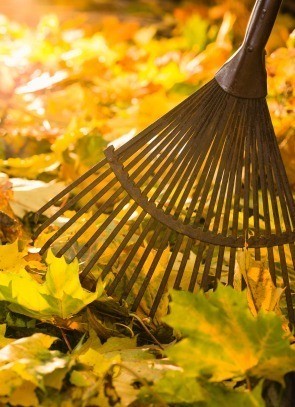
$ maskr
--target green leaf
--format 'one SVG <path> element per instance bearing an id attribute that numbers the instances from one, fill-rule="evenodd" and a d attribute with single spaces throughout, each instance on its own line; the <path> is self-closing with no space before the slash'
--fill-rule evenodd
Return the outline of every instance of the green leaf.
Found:
<path id="1" fill-rule="evenodd" d="M 253 317 L 248 309 L 246 296 L 244 292 L 237 292 L 230 287 L 220 285 L 216 291 L 208 295 L 201 292 L 195 294 L 184 292 L 174 291 L 172 295 L 171 314 L 166 317 L 165 321 L 174 328 L 181 331 L 185 338 L 167 351 L 168 356 L 183 369 L 187 377 L 207 377 L 216 382 L 233 378 L 249 376 L 262 377 L 283 382 L 283 376 L 288 372 L 293 370 L 295 365 L 295 352 L 291 349 L 288 338 L 282 328 L 282 319 L 273 313 L 259 313 L 257 317 Z"/>
<path id="2" fill-rule="evenodd" d="M 215 385 L 207 383 L 205 387 L 206 389 L 208 402 L 207 403 L 208 407 L 238 407 L 265 407 L 265 403 L 262 397 L 262 383 L 255 387 L 254 391 L 247 391 L 231 390 L 222 385 Z"/>
<path id="3" fill-rule="evenodd" d="M 61 384 L 65 376 L 71 367 L 72 363 L 69 357 L 64 355 L 57 351 L 52 351 L 48 349 L 57 338 L 38 333 L 26 338 L 22 338 L 14 341 L 4 347 L 0 351 L 0 396 L 5 397 L 8 402 L 19 405 L 39 405 L 36 397 L 35 390 L 37 387 L 45 391 L 45 385 L 51 385 L 57 389 L 61 389 Z M 20 401 L 22 393 L 24 398 L 23 402 Z"/>
<path id="4" fill-rule="evenodd" d="M 141 391 L 139 397 L 141 401 L 147 404 L 161 400 L 167 403 L 180 404 L 184 403 L 189 404 L 193 404 L 206 401 L 206 396 L 203 386 L 194 378 L 186 378 L 181 371 L 168 371 L 163 378 L 161 378 L 150 388 L 145 386 Z"/>
<path id="5" fill-rule="evenodd" d="M 99 281 L 95 292 L 90 292 L 82 288 L 79 278 L 79 266 L 76 258 L 72 263 L 67 264 L 64 258 L 57 259 L 50 251 L 47 258 L 48 268 L 44 284 L 40 284 L 31 277 L 24 269 L 16 273 L 10 272 L 0 274 L 0 300 L 11 302 L 10 309 L 14 312 L 20 313 L 38 319 L 52 321 L 56 318 L 67 319 L 80 311 L 87 305 L 100 297 L 103 291 L 103 284 Z"/>
<path id="6" fill-rule="evenodd" d="M 181 370 L 167 371 L 164 377 L 159 380 L 151 387 L 145 387 L 140 391 L 139 399 L 145 404 L 153 402 L 155 403 L 160 400 L 167 403 L 184 405 L 216 407 L 260 407 L 265 406 L 262 396 L 262 382 L 252 391 L 243 390 L 233 390 L 223 384 L 214 384 L 194 378 L 187 378 Z"/>

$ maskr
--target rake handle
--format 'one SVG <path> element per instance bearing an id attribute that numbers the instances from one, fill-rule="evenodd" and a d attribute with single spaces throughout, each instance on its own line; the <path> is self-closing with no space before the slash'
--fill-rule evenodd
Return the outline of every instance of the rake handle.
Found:
<path id="1" fill-rule="evenodd" d="M 273 27 L 281 5 L 283 0 L 257 0 L 255 4 L 252 12 L 250 18 L 247 28 L 243 45 L 247 47 L 248 51 L 252 52 L 256 49 L 260 51 L 264 49 L 266 45 L 270 35 Z"/>
<path id="2" fill-rule="evenodd" d="M 267 94 L 267 76 L 265 66 L 265 51 L 264 49 L 270 35 L 281 5 L 282 0 L 256 0 L 247 28 L 244 40 L 241 46 L 238 50 L 222 67 L 214 77 L 223 90 L 232 95 L 241 98 L 247 98 L 251 99 L 258 98 L 265 98 Z"/>

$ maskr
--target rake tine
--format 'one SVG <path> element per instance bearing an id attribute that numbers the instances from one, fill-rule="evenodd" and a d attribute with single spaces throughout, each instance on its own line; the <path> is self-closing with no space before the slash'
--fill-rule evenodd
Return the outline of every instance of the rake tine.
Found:
<path id="1" fill-rule="evenodd" d="M 117 226 L 116 226 L 102 245 L 98 250 L 95 257 L 99 258 L 114 239 L 118 234 L 118 233 L 126 223 L 130 217 L 134 212 L 137 206 L 137 204 L 133 204 L 122 219 L 120 221 Z M 81 275 L 81 279 L 84 279 L 87 275 L 96 262 L 96 258 L 94 262 L 92 258 L 91 259 L 87 267 L 82 271 Z M 84 253 L 89 249 L 87 248 L 83 251 L 85 252 L 80 251 L 78 254 L 80 258 L 81 258 Z M 143 216 L 144 218 L 145 214 L 143 211 Z M 89 245 L 90 247 L 90 242 Z M 113 255 L 112 258 L 114 257 Z"/>
<path id="2" fill-rule="evenodd" d="M 180 285 L 182 280 L 186 265 L 189 259 L 191 253 L 191 249 L 193 245 L 193 240 L 188 238 L 187 241 L 181 262 L 177 273 L 175 281 L 173 287 L 175 289 L 180 289 Z"/>
<path id="3" fill-rule="evenodd" d="M 103 194 L 109 190 L 108 185 L 97 194 L 80 210 L 65 224 L 59 229 L 56 232 L 51 238 L 49 238 L 40 251 L 40 255 L 44 254 L 47 249 L 67 230 L 75 223 L 77 219 L 81 217 L 91 206 L 93 206 L 99 197 L 103 196 Z M 70 247 L 73 242 L 77 240 L 78 236 L 81 236 L 85 231 L 88 227 L 90 223 L 91 225 L 97 217 L 110 205 L 110 202 L 114 201 L 123 190 L 121 186 L 112 196 L 109 201 L 105 202 L 97 211 L 66 244 L 66 247 Z M 56 256 L 61 256 L 67 251 L 62 248 Z M 87 223 L 87 228 L 84 227 Z"/>
<path id="4" fill-rule="evenodd" d="M 200 289 L 201 288 L 205 291 L 208 287 L 208 278 L 210 271 L 212 261 L 215 249 L 215 246 L 213 245 L 209 245 L 208 250 L 206 254 L 206 259 L 203 273 L 202 278 L 200 285 Z"/>
<path id="5" fill-rule="evenodd" d="M 259 213 L 259 207 L 258 186 L 256 176 L 258 174 L 257 159 L 257 155 L 255 135 L 255 128 L 252 127 L 251 136 L 251 150 L 252 172 L 252 182 L 253 204 L 254 226 L 255 236 L 261 237 L 260 236 Z M 255 248 L 255 260 L 260 261 L 261 259 L 260 250 L 259 248 Z M 252 110 L 251 114 L 255 115 L 256 106 L 252 106 Z"/>
<path id="6" fill-rule="evenodd" d="M 48 240 L 41 250 L 40 254 L 44 253 L 55 240 L 60 236 L 79 218 L 92 206 L 100 199 L 109 188 L 115 185 L 116 179 L 114 179 L 104 188 L 100 191 L 80 210 L 64 225 Z M 100 208 L 85 225 L 83 225 L 82 229 L 75 234 L 66 245 L 65 248 L 61 249 L 58 254 L 60 256 L 65 253 L 75 240 L 77 240 L 98 217 L 103 211 L 107 207 L 103 206 L 103 208 Z M 145 166 L 145 162 L 144 161 L 131 177 L 134 178 L 139 174 Z M 65 211 L 66 206 L 57 212 L 51 220 L 58 217 L 58 216 Z M 113 200 L 123 191 L 121 187 L 112 197 Z M 77 202 L 81 197 L 81 195 L 84 196 L 84 190 L 73 199 Z M 162 146 L 163 142 L 156 149 L 154 153 L 157 154 L 160 150 Z M 131 167 L 135 160 L 127 165 L 126 170 Z M 46 221 L 42 226 L 43 229 L 48 226 Z M 171 141 L 171 145 L 172 144 L 177 135 L 177 133 Z M 72 202 L 69 202 L 68 206 L 72 206 Z M 95 184 L 101 180 L 101 179 L 95 181 Z M 148 161 L 148 157 L 147 156 L 145 161 Z M 107 201 L 110 203 L 111 198 Z M 38 231 L 40 234 L 40 229 Z M 173 148 L 176 150 L 176 147 Z"/>
<path id="7" fill-rule="evenodd" d="M 218 254 L 216 270 L 215 274 L 214 285 L 213 287 L 215 291 L 216 290 L 219 279 L 220 280 L 222 272 L 222 267 L 224 258 L 225 248 L 224 246 L 219 246 L 219 250 Z"/>
<path id="8" fill-rule="evenodd" d="M 261 129 L 259 129 L 259 133 L 261 133 L 261 139 L 259 136 L 258 144 L 259 142 L 260 154 L 259 158 L 264 166 L 265 170 L 262 176 L 266 180 L 269 191 L 274 222 L 275 222 L 275 228 L 277 233 L 281 234 L 281 228 L 279 219 L 280 219 L 277 202 L 276 198 L 275 185 L 273 177 L 272 166 L 270 161 L 269 151 L 269 140 L 266 133 L 264 128 L 265 124 L 265 120 Z M 276 274 L 275 269 L 273 248 L 267 248 L 268 256 L 269 268 L 271 277 L 274 284 L 276 284 Z M 272 233 L 270 221 L 270 217 L 266 216 L 265 222 L 266 232 L 269 236 Z M 263 192 L 263 204 L 268 206 L 267 196 L 267 192 Z M 266 185 L 264 185 L 264 181 L 263 179 L 261 185 L 263 191 L 264 187 L 266 190 Z M 266 157 L 269 157 L 268 159 L 264 160 L 264 156 L 263 151 L 267 152 L 266 153 Z"/>
<path id="9" fill-rule="evenodd" d="M 132 288 L 136 282 L 141 271 L 147 259 L 151 252 L 154 248 L 156 242 L 160 234 L 164 228 L 162 224 L 155 224 L 155 229 L 153 235 L 149 241 L 140 260 L 139 261 L 133 273 L 120 298 L 120 301 L 125 300 L 127 299 L 129 295 Z M 131 310 L 133 310 L 133 306 L 132 305 Z"/>
<path id="10" fill-rule="evenodd" d="M 124 293 L 124 297 L 122 299 L 127 297 L 131 290 L 140 272 L 145 260 L 148 256 L 150 252 L 150 245 L 148 245 L 143 255 L 142 259 L 139 263 L 134 272 Z M 152 266 L 149 272 L 145 279 L 142 287 L 138 295 L 137 299 L 133 305 L 133 309 L 137 307 L 139 299 L 144 293 L 149 281 L 152 276 L 154 271 Z M 172 208 L 178 196 L 179 192 L 183 187 L 183 186 L 186 181 L 186 176 L 184 176 L 181 181 L 178 187 L 175 191 L 171 200 L 165 212 L 168 213 Z M 163 251 L 166 246 L 168 240 L 171 233 L 169 232 L 163 239 L 160 249 L 158 249 L 156 256 L 160 257 Z M 169 187 L 165 192 L 159 204 L 159 208 L 164 204 L 170 194 L 170 189 L 171 191 L 174 185 L 172 181 L 169 186 Z M 157 238 L 157 231 L 155 231 L 151 239 L 154 245 Z M 193 158 L 192 151 L 188 149 L 187 154 Z M 181 200 L 187 199 L 185 197 L 185 191 Z M 180 173 L 184 173 L 180 166 L 179 171 Z M 173 175 L 177 179 L 178 174 L 177 173 Z M 161 190 L 161 184 L 158 188 L 158 190 Z M 190 170 L 189 165 L 187 172 Z"/>
<path id="11" fill-rule="evenodd" d="M 153 185 L 156 181 L 160 174 L 160 172 L 157 174 L 159 174 L 158 177 L 154 177 L 153 182 L 149 184 L 145 190 L 145 192 L 151 189 Z M 138 182 L 138 186 L 141 186 L 146 180 L 146 173 L 145 176 Z M 170 165 L 169 164 L 173 159 L 173 157 L 175 156 L 171 155 L 170 159 L 165 161 L 164 166 Z M 100 251 L 99 251 L 92 260 L 91 264 L 95 263 L 95 259 L 99 260 L 98 259 L 100 255 Z M 96 232 L 92 239 L 93 243 L 96 240 L 100 233 Z M 182 156 L 180 155 L 179 154 L 178 160 L 180 160 Z M 177 144 L 174 149 L 176 152 L 177 150 Z M 177 161 L 176 161 L 175 165 L 179 162 Z M 189 146 L 189 140 L 188 142 L 188 146 Z M 89 269 L 87 266 L 87 270 Z M 187 149 L 189 151 L 188 147 Z"/>
<path id="12" fill-rule="evenodd" d="M 184 115 L 187 113 L 186 106 L 192 106 L 197 107 L 193 104 L 200 98 L 200 101 L 204 97 L 213 93 L 216 91 L 215 86 L 215 80 L 213 79 L 202 88 L 200 93 L 195 92 L 168 112 L 155 122 L 150 125 L 139 133 L 136 137 L 130 140 L 116 150 L 119 154 L 123 153 L 127 150 L 129 151 L 135 144 L 138 148 L 138 144 L 144 142 L 148 139 L 147 135 L 154 134 L 158 127 L 164 127 L 170 123 L 171 118 L 180 118 L 182 122 L 182 120 Z"/>
<path id="13" fill-rule="evenodd" d="M 199 245 L 197 254 L 194 265 L 191 277 L 188 288 L 189 293 L 190 292 L 194 292 L 195 287 L 199 271 L 203 256 L 204 251 L 206 247 L 206 244 L 202 242 Z"/>
<path id="14" fill-rule="evenodd" d="M 195 160 L 192 154 L 192 158 L 188 166 L 186 171 L 181 179 L 181 181 L 178 186 L 174 193 L 172 198 L 165 212 L 169 213 L 173 207 L 178 196 L 180 192 L 183 188 L 186 181 L 188 175 L 191 174 L 185 189 L 179 202 L 176 209 L 174 217 L 178 218 L 180 211 L 187 198 L 189 192 L 194 182 L 195 178 L 195 171 L 192 171 L 194 166 L 196 166 Z M 167 244 L 169 238 L 172 232 L 168 230 L 163 238 L 161 246 L 158 250 L 148 274 L 145 279 L 136 299 L 133 305 L 133 309 L 136 309 L 143 295 L 154 272 L 157 262 L 160 258 Z M 181 237 L 176 245 L 170 258 L 167 269 L 166 269 L 159 288 L 152 307 L 151 312 L 155 312 L 159 304 L 161 297 L 163 293 L 172 269 L 175 260 L 179 250 L 183 237 Z"/>
<path id="15" fill-rule="evenodd" d="M 280 182 L 279 184 L 283 187 L 290 214 L 293 221 L 293 227 L 295 227 L 295 203 L 291 191 L 285 168 L 283 163 L 278 144 L 274 132 L 274 131 L 272 126 L 270 122 L 269 127 L 269 132 L 272 136 L 270 138 L 271 146 L 271 150 L 276 164 L 275 169 L 279 169 L 280 178 Z M 267 108 L 267 114 L 270 121 L 270 114 Z"/>
<path id="16" fill-rule="evenodd" d="M 142 259 L 138 264 L 125 290 L 123 299 L 127 298 L 134 284 L 140 273 L 142 267 L 149 254 L 155 243 L 158 237 L 159 231 L 156 229 L 148 245 L 143 254 Z M 136 298 L 135 302 L 133 303 L 132 310 L 136 309 L 153 274 L 155 269 L 153 266 L 157 264 L 153 262 L 149 271 Z M 164 237 L 162 238 L 162 242 L 160 247 L 157 251 L 155 258 L 160 258 L 164 250 L 167 245 L 168 239 L 172 232 L 168 229 L 165 233 Z M 170 193 L 174 185 L 172 181 L 169 186 L 169 187 L 165 192 L 159 204 L 159 207 L 162 207 Z M 166 214 L 170 211 L 174 204 L 177 198 L 178 194 L 177 188 L 170 202 L 168 207 L 165 212 Z M 180 189 L 185 181 L 185 177 L 183 177 L 180 185 Z M 193 158 L 191 151 L 193 150 L 188 150 L 187 154 Z M 174 174 L 174 177 L 177 178 L 177 174 Z M 181 172 L 183 173 L 183 169 Z"/>
<path id="17" fill-rule="evenodd" d="M 96 236 L 100 236 L 101 234 L 109 225 L 119 213 L 130 201 L 130 196 L 126 195 L 103 223 L 91 237 L 83 246 L 76 255 L 78 259 L 81 259 L 83 256 L 97 239 Z M 63 255 L 72 245 L 77 238 L 81 236 L 88 229 L 90 225 L 94 223 L 97 218 L 102 214 L 105 209 L 107 205 L 103 205 L 99 209 L 80 229 L 68 242 L 58 253 L 58 257 L 59 256 Z"/>
<path id="18" fill-rule="evenodd" d="M 86 268 L 85 268 L 83 273 L 86 275 L 89 270 L 90 272 L 90 270 L 99 258 L 101 254 L 99 251 L 92 259 L 91 261 Z M 180 160 L 184 160 L 185 155 L 184 154 L 187 149 L 189 152 L 189 148 L 183 150 L 181 155 L 179 155 L 175 163 L 174 162 L 174 166 L 176 166 Z M 149 184 L 146 188 L 144 192 L 145 192 L 152 188 L 153 184 L 157 181 L 157 176 L 153 178 L 153 182 Z M 170 164 L 170 163 L 173 159 L 174 155 L 171 155 L 169 159 L 163 164 L 163 168 L 164 167 Z M 161 191 L 161 185 L 160 185 L 157 190 L 153 197 L 151 198 L 151 202 Z M 139 181 L 138 185 L 140 186 L 146 179 L 146 175 L 144 176 L 142 180 Z M 171 170 L 166 174 L 166 178 L 168 178 L 169 177 L 171 172 L 173 173 L 173 165 Z M 158 178 L 160 176 L 160 172 L 158 172 Z M 175 151 L 177 151 L 177 146 L 176 144 Z M 188 147 L 189 145 L 189 140 L 188 142 Z M 160 161 L 160 156 L 159 159 Z"/>
<path id="19" fill-rule="evenodd" d="M 283 246 L 278 246 L 281 266 L 282 275 L 285 289 L 285 296 L 287 305 L 288 315 L 291 323 L 295 323 L 295 317 L 294 312 L 293 303 L 290 285 L 288 274 L 288 270 L 284 248 Z"/>
<path id="20" fill-rule="evenodd" d="M 117 275 L 109 287 L 107 291 L 108 295 L 112 295 L 118 284 L 122 279 L 125 274 L 128 267 L 130 263 L 136 254 L 139 248 L 143 242 L 148 233 L 153 227 L 157 225 L 157 222 L 152 218 L 151 217 L 143 229 L 140 235 L 125 260 Z"/>
<path id="21" fill-rule="evenodd" d="M 129 230 L 127 234 L 115 252 L 112 256 L 107 265 L 105 266 L 101 276 L 103 280 L 116 262 L 122 252 L 126 247 L 131 238 L 139 228 L 141 224 L 146 216 L 146 212 L 142 211 L 139 215 L 138 217 Z M 87 269 L 86 272 L 83 271 L 82 274 L 83 278 L 87 273 Z M 89 272 L 91 268 L 92 267 L 89 267 Z"/>
<path id="22" fill-rule="evenodd" d="M 218 226 L 221 213 L 224 202 L 225 194 L 228 183 L 233 184 L 233 170 L 236 164 L 237 156 L 235 149 L 239 139 L 237 136 L 234 141 L 228 140 L 228 143 L 223 146 L 223 159 L 219 162 L 218 173 L 215 183 L 203 229 L 207 231 L 209 227 L 214 214 L 213 213 L 218 192 L 219 192 L 219 196 L 213 229 L 215 233 L 218 231 Z M 204 284 L 207 284 L 207 280 L 214 251 L 214 247 L 210 245 L 208 253 L 206 253 L 206 259 L 205 267 L 202 278 L 201 287 L 204 288 Z M 230 207 L 233 185 L 228 186 L 228 194 L 226 200 L 226 205 Z M 197 280 L 197 272 L 192 277 L 190 285 L 191 290 L 193 291 Z M 235 158 L 230 162 L 230 156 Z M 235 128 L 235 124 L 233 124 L 233 128 Z M 233 136 L 234 132 L 232 132 Z"/>
<path id="23" fill-rule="evenodd" d="M 164 251 L 167 246 L 169 238 L 172 234 L 172 230 L 170 229 L 166 229 L 165 234 L 161 240 L 161 244 L 159 248 L 156 252 L 155 256 L 150 267 L 146 276 L 135 299 L 131 308 L 132 311 L 135 312 L 139 305 L 153 275 L 156 267 L 159 262 L 162 255 Z M 157 233 L 156 238 L 156 239 L 159 237 Z"/>
<path id="24" fill-rule="evenodd" d="M 87 194 L 89 192 L 100 182 L 108 175 L 112 172 L 108 169 L 82 191 L 74 197 L 68 202 L 49 219 L 42 224 L 35 233 L 36 237 L 55 220 Z M 100 168 L 108 162 L 105 158 L 104 160 L 99 163 L 93 167 L 87 172 L 62 191 L 54 198 L 51 200 L 43 207 L 37 213 L 38 217 L 42 213 L 68 193 Z M 147 162 L 149 157 L 146 157 L 147 150 L 151 149 L 151 147 L 159 141 L 153 139 L 153 142 L 144 149 L 135 160 L 134 160 L 125 168 L 127 169 L 131 168 L 131 164 L 136 163 L 140 158 L 145 157 Z M 176 129 L 171 126 L 175 121 L 177 124 L 176 128 L 182 124 L 177 122 L 176 118 L 174 122 L 170 123 L 165 130 L 163 134 L 168 137 L 170 132 Z M 133 152 L 137 148 L 130 148 L 128 151 L 129 154 Z M 87 205 L 87 209 L 83 212 L 78 212 L 82 215 L 88 210 L 91 205 Z M 111 181 L 108 187 L 112 187 L 116 181 L 113 179 L 113 185 Z M 184 117 L 190 117 L 190 110 L 189 110 Z M 160 149 L 165 143 L 163 142 L 157 151 L 160 151 Z M 178 136 L 175 134 L 173 138 L 174 139 Z M 91 201 L 95 203 L 95 200 Z"/>
<path id="25" fill-rule="evenodd" d="M 166 288 L 172 269 L 178 254 L 179 254 L 180 249 L 184 236 L 182 235 L 178 235 L 177 240 L 174 247 L 172 252 L 166 269 L 157 292 L 152 306 L 150 312 L 149 316 L 152 318 L 154 317 Z"/>
<path id="26" fill-rule="evenodd" d="M 43 213 L 52 206 L 56 203 L 75 188 L 82 182 L 86 180 L 86 179 L 97 171 L 106 164 L 108 160 L 104 159 L 94 166 L 84 174 L 76 180 L 74 181 L 62 191 L 59 193 L 53 198 L 46 203 L 41 209 L 36 212 L 36 216 L 35 221 L 37 223 L 41 214 Z"/>
<path id="27" fill-rule="evenodd" d="M 233 192 L 229 193 L 231 200 L 234 190 L 233 214 L 232 225 L 232 230 L 231 232 L 232 236 L 237 237 L 238 235 L 238 227 L 239 209 L 241 194 L 242 178 L 243 158 L 245 135 L 243 131 L 246 118 L 246 116 L 248 113 L 248 103 L 247 103 L 244 110 L 244 115 L 241 119 L 239 123 L 238 133 L 240 134 L 240 140 L 238 148 L 234 155 L 237 155 L 237 159 L 235 163 L 235 176 L 229 183 L 228 190 Z M 230 254 L 230 258 L 228 274 L 228 284 L 232 286 L 234 282 L 234 278 L 236 255 L 236 249 L 231 248 Z M 224 230 L 226 226 L 228 228 L 230 209 L 230 203 L 225 207 Z"/>

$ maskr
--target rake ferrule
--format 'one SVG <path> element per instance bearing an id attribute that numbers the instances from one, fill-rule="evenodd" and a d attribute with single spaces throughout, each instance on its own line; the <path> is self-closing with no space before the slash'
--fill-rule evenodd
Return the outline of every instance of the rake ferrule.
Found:
<path id="1" fill-rule="evenodd" d="M 237 51 L 223 66 L 216 74 L 215 78 L 224 91 L 241 98 L 264 98 L 267 94 L 267 75 L 265 67 L 265 51 L 264 49 L 269 37 L 281 5 L 282 0 L 257 0 L 251 15 L 243 43 Z"/>

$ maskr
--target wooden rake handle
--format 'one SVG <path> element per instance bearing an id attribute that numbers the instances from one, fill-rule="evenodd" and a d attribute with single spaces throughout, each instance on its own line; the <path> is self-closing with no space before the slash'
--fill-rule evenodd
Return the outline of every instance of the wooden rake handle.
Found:
<path id="1" fill-rule="evenodd" d="M 230 58 L 216 74 L 215 78 L 221 87 L 228 93 L 241 98 L 264 98 L 267 94 L 267 77 L 265 67 L 265 53 L 264 49 L 270 35 L 281 5 L 282 0 L 257 0 L 252 11 L 248 25 L 243 43 L 236 53 Z"/>

